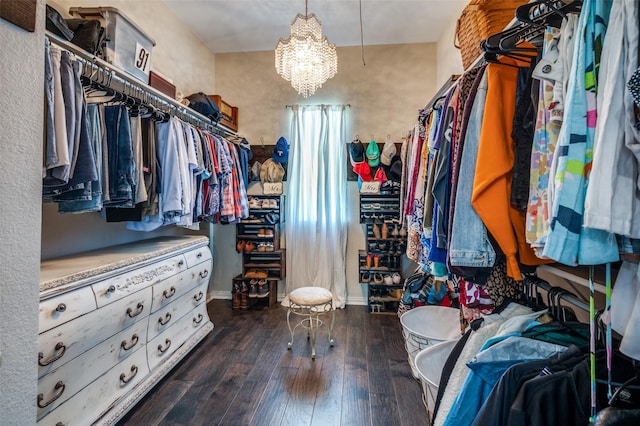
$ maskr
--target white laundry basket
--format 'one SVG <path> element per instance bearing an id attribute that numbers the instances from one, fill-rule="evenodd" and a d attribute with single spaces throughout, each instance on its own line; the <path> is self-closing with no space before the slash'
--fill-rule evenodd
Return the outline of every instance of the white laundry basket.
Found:
<path id="1" fill-rule="evenodd" d="M 434 346 L 430 346 L 422 350 L 416 355 L 415 360 L 416 369 L 418 370 L 422 387 L 423 395 L 423 401 L 425 405 L 427 413 L 428 424 L 433 424 L 433 412 L 438 391 L 439 384 L 444 365 L 449 355 L 458 341 L 458 339 L 440 342 Z"/>
<path id="2" fill-rule="evenodd" d="M 408 311 L 399 318 L 403 328 L 403 333 L 410 366 L 414 377 L 419 380 L 419 374 L 415 366 L 415 357 L 419 351 L 433 345 L 450 340 L 457 340 L 461 335 L 460 327 L 459 310 L 453 308 L 431 305 L 414 308 Z"/>

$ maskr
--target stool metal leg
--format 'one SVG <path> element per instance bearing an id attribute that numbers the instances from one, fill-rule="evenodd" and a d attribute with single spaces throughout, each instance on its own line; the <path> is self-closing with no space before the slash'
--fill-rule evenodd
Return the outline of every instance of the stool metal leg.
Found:
<path id="1" fill-rule="evenodd" d="M 294 335 L 295 328 L 297 328 L 297 324 L 296 327 L 292 329 L 290 322 L 290 315 L 292 311 L 290 307 L 287 312 L 287 321 L 288 327 L 290 331 L 291 337 L 290 341 L 288 343 L 288 349 L 291 349 L 292 347 Z"/>
<path id="2" fill-rule="evenodd" d="M 311 358 L 314 359 L 316 354 L 315 347 L 316 337 L 319 324 L 318 321 L 318 314 L 316 311 L 315 315 L 313 312 L 309 314 L 309 330 L 311 337 L 312 353 Z M 315 321 L 315 325 L 314 327 L 314 323 Z"/>
<path id="3" fill-rule="evenodd" d="M 335 310 L 332 303 L 331 309 L 332 313 L 331 311 L 332 317 L 331 322 L 328 333 L 329 342 L 331 347 L 335 346 L 334 345 L 334 340 L 331 335 L 332 335 L 333 328 L 335 320 Z"/>

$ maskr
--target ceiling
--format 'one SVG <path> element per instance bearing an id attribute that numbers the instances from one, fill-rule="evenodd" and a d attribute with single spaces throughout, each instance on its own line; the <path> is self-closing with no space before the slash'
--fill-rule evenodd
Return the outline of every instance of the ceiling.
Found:
<path id="1" fill-rule="evenodd" d="M 163 0 L 175 14 L 190 26 L 212 52 L 219 53 L 270 50 L 274 49 L 279 39 L 289 37 L 291 24 L 297 13 L 305 14 L 305 2 L 301 0 Z M 397 44 L 427 42 L 436 42 L 445 28 L 460 14 L 462 0 L 361 0 L 364 45 Z M 323 34 L 338 47 L 361 45 L 360 20 L 360 0 L 311 0 L 308 4 L 308 14 L 314 13 L 322 24 Z"/>

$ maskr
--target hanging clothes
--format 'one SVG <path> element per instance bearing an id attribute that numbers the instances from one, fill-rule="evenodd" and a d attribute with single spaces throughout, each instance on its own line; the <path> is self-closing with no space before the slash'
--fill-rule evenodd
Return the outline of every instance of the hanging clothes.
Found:
<path id="1" fill-rule="evenodd" d="M 511 173 L 514 161 L 514 150 L 511 138 L 516 99 L 518 68 L 528 64 L 511 58 L 503 58 L 504 64 L 490 63 L 487 67 L 488 86 L 475 173 L 471 203 L 490 233 L 507 257 L 507 274 L 517 280 L 521 280 L 519 261 L 526 265 L 537 265 L 545 262 L 537 258 L 525 239 L 525 214 L 510 205 L 508 196 L 511 192 Z"/>
<path id="2" fill-rule="evenodd" d="M 588 265 L 617 261 L 619 257 L 615 236 L 601 230 L 583 227 L 584 204 L 591 165 L 594 134 L 597 116 L 595 101 L 597 90 L 597 73 L 600 63 L 600 50 L 594 48 L 602 43 L 609 16 L 610 2 L 602 0 L 586 0 L 583 4 L 576 31 L 581 37 L 576 40 L 576 47 L 572 64 L 572 74 L 569 80 L 565 111 L 565 119 L 558 138 L 557 155 L 557 169 L 555 173 L 555 191 L 552 208 L 551 228 L 542 255 L 567 265 L 583 264 Z"/>

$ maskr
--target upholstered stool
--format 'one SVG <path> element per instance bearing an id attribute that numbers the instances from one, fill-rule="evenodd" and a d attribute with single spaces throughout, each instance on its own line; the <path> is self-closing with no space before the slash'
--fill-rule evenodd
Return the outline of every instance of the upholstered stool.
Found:
<path id="1" fill-rule="evenodd" d="M 333 296 L 330 291 L 321 287 L 302 287 L 289 292 L 289 306 L 287 314 L 287 322 L 291 335 L 291 339 L 288 345 L 288 350 L 292 347 L 295 330 L 300 326 L 307 328 L 307 339 L 311 338 L 312 350 L 312 360 L 316 357 L 315 344 L 318 327 L 324 323 L 319 319 L 319 315 L 328 313 L 332 314 L 331 322 L 328 333 L 329 342 L 332 347 L 335 343 L 331 335 L 335 318 L 335 310 L 333 304 Z M 290 320 L 290 316 L 292 313 L 296 315 L 305 316 L 302 320 L 292 328 Z"/>

